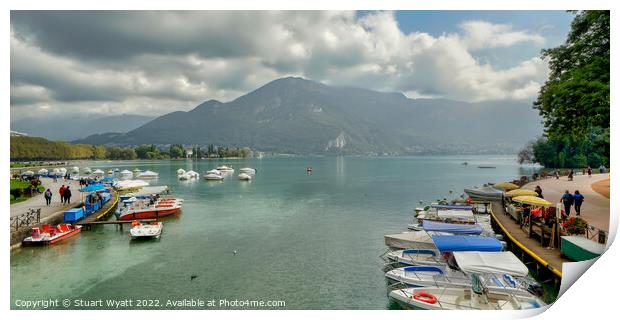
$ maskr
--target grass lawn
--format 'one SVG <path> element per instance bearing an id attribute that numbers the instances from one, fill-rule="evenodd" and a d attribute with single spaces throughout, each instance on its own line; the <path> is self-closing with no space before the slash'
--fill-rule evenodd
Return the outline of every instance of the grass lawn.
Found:
<path id="1" fill-rule="evenodd" d="M 29 187 L 31 185 L 29 181 L 25 181 L 16 179 L 11 179 L 10 182 L 10 189 L 11 193 L 10 198 L 10 204 L 12 204 L 27 200 L 30 196 L 23 194 L 17 197 L 16 198 L 13 194 L 13 190 L 20 189 L 25 189 Z M 44 188 L 41 186 L 38 187 L 40 191 Z"/>

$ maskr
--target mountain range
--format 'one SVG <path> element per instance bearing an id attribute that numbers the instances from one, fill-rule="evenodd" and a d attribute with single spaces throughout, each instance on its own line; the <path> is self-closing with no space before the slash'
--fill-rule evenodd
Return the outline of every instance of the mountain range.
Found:
<path id="1" fill-rule="evenodd" d="M 331 86 L 297 77 L 289 77 L 275 80 L 245 95 L 226 103 L 210 99 L 189 111 L 175 111 L 156 118 L 128 132 L 96 134 L 75 141 L 83 143 L 125 145 L 154 144 L 171 144 L 176 143 L 202 145 L 208 144 L 247 147 L 260 151 L 302 154 L 409 154 L 424 153 L 497 153 L 514 152 L 543 131 L 539 115 L 531 108 L 531 101 L 512 101 L 471 103 L 442 99 L 411 99 L 398 92 L 381 92 L 357 88 Z"/>
<path id="2" fill-rule="evenodd" d="M 137 128 L 154 119 L 153 117 L 131 114 L 125 114 L 121 115 L 106 116 L 94 115 L 80 115 L 47 117 L 43 118 L 39 117 L 29 117 L 10 122 L 11 130 L 26 134 L 32 136 L 44 137 L 51 140 L 60 140 L 69 141 L 83 138 L 94 134 L 110 132 L 126 132 Z"/>

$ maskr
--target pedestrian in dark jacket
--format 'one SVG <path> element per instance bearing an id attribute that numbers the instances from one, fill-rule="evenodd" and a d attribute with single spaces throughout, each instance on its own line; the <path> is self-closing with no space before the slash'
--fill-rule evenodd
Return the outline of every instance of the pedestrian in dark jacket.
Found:
<path id="1" fill-rule="evenodd" d="M 45 199 L 46 201 L 46 205 L 49 206 L 51 202 L 52 196 L 53 195 L 50 189 L 47 189 L 44 194 Z"/>
<path id="2" fill-rule="evenodd" d="M 574 203 L 576 214 L 578 217 L 580 215 L 581 207 L 582 204 L 585 199 L 585 197 L 581 194 L 580 194 L 579 190 L 575 190 L 573 198 L 574 199 Z"/>
<path id="3" fill-rule="evenodd" d="M 62 185 L 59 190 L 60 197 L 61 199 L 61 203 L 64 203 L 65 202 L 65 198 L 64 194 L 66 189 L 65 185 Z"/>
<path id="4" fill-rule="evenodd" d="M 536 192 L 538 197 L 541 198 L 545 198 L 543 197 L 542 188 L 538 185 L 537 185 L 534 191 Z"/>
<path id="5" fill-rule="evenodd" d="M 65 203 L 69 204 L 70 203 L 70 199 L 72 194 L 71 195 L 71 191 L 69 186 L 67 186 L 64 192 L 65 198 Z"/>
<path id="6" fill-rule="evenodd" d="M 570 214 L 570 209 L 573 204 L 574 200 L 574 196 L 567 190 L 566 190 L 561 199 L 562 204 L 563 203 L 565 209 L 565 213 L 568 217 Z"/>

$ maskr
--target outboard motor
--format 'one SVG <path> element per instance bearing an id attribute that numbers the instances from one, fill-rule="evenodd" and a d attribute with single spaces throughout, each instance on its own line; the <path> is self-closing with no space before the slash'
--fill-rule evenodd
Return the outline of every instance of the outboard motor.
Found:
<path id="1" fill-rule="evenodd" d="M 540 284 L 536 283 L 529 283 L 527 286 L 527 291 L 538 297 L 542 297 L 544 293 L 544 289 L 543 288 Z"/>

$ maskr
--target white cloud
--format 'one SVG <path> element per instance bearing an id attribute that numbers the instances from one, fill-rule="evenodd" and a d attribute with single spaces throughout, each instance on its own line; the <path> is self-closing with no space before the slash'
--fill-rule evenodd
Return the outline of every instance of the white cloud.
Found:
<path id="1" fill-rule="evenodd" d="M 545 39 L 541 36 L 503 24 L 494 24 L 483 21 L 466 21 L 459 25 L 460 32 L 433 36 L 422 31 L 403 33 L 392 12 L 376 12 L 358 18 L 354 12 L 313 11 L 307 12 L 235 11 L 231 12 L 148 12 L 102 13 L 77 20 L 76 13 L 47 17 L 12 14 L 11 53 L 11 86 L 12 116 L 24 115 L 44 103 L 51 112 L 114 112 L 158 114 L 176 109 L 188 109 L 207 99 L 230 100 L 271 80 L 288 75 L 301 76 L 333 85 L 357 86 L 377 90 L 405 92 L 413 97 L 439 97 L 469 101 L 534 98 L 547 74 L 546 63 L 535 57 L 525 61 L 516 61 L 510 68 L 500 68 L 476 58 L 474 54 L 476 50 L 513 46 L 525 42 L 541 46 Z M 53 30 L 56 25 L 66 23 L 76 24 L 75 20 L 92 22 L 84 26 L 83 34 L 73 34 L 73 45 L 66 35 Z"/>

